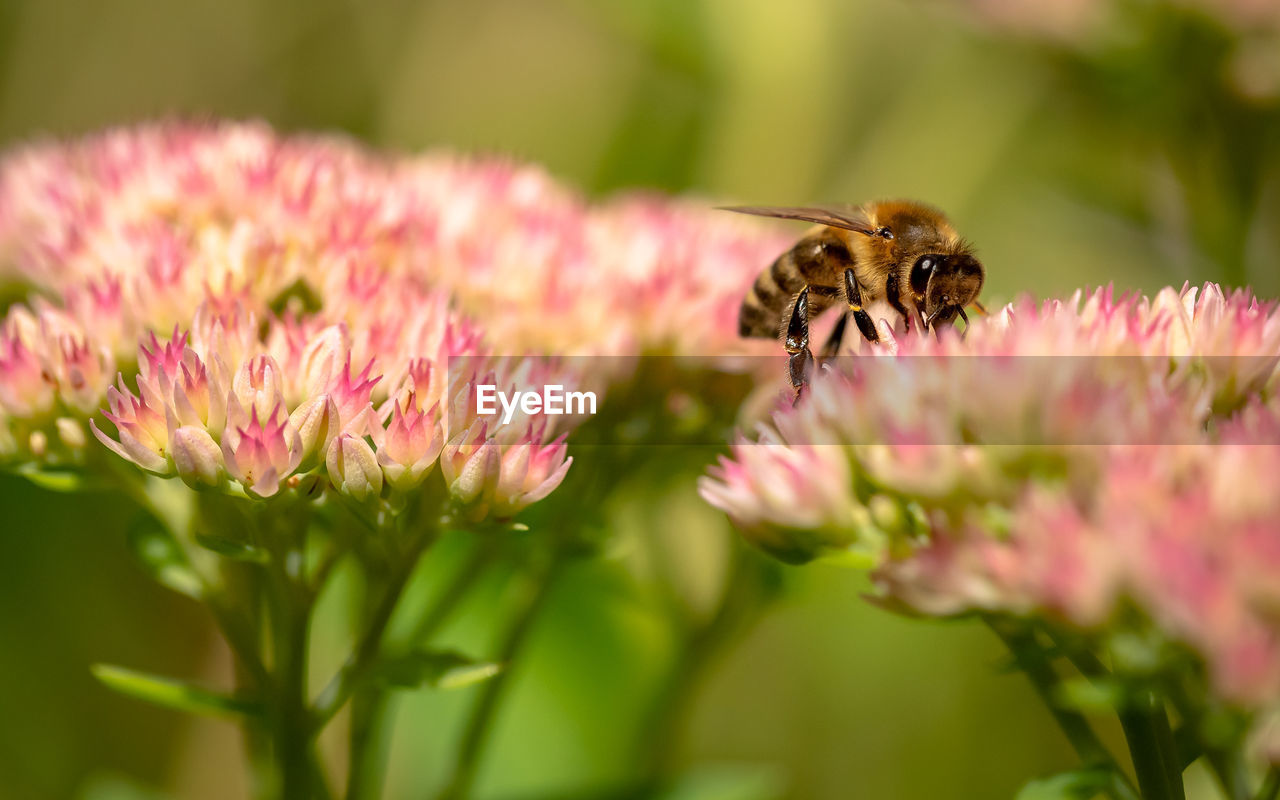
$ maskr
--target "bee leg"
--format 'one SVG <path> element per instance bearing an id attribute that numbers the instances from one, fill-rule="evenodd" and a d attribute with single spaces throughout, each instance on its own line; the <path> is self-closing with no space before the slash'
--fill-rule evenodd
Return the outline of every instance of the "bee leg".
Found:
<path id="1" fill-rule="evenodd" d="M 879 337 L 875 324 L 868 312 L 864 309 L 861 291 L 853 269 L 847 267 L 844 272 L 844 288 L 849 311 L 853 316 L 860 333 L 869 343 L 879 343 Z"/>
<path id="2" fill-rule="evenodd" d="M 820 351 L 819 360 L 825 360 L 837 356 L 843 340 L 849 317 L 847 313 L 840 316 L 825 343 Z"/>
<path id="3" fill-rule="evenodd" d="M 796 393 L 795 401 L 798 401 L 802 388 L 808 381 L 809 374 L 812 370 L 813 357 L 809 347 L 809 322 L 808 318 L 809 308 L 809 288 L 807 284 L 798 294 L 788 321 L 784 341 L 785 350 L 790 354 L 788 365 L 790 381 Z"/>
<path id="4" fill-rule="evenodd" d="M 886 281 L 886 293 L 889 304 L 903 317 L 908 333 L 913 329 L 913 317 L 902 302 L 898 275 L 891 272 Z M 914 322 L 920 322 L 923 329 L 923 321 L 917 318 Z"/>

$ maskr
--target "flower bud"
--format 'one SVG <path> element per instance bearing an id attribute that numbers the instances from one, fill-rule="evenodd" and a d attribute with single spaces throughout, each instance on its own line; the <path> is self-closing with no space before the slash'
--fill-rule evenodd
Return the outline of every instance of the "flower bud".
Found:
<path id="1" fill-rule="evenodd" d="M 87 445 L 87 439 L 83 424 L 78 420 L 67 417 L 59 417 L 55 422 L 55 427 L 62 442 L 66 447 L 72 450 L 81 450 Z"/>
<path id="2" fill-rule="evenodd" d="M 176 429 L 170 437 L 170 454 L 176 468 L 177 474 L 188 484 L 194 486 L 201 484 L 212 486 L 219 482 L 222 471 L 222 454 L 218 445 L 204 429 L 194 426 L 183 426 Z"/>
<path id="3" fill-rule="evenodd" d="M 501 456 L 498 446 L 487 439 L 486 428 L 483 422 L 476 422 L 468 429 L 452 439 L 443 447 L 441 455 L 441 467 L 445 480 L 454 499 L 464 505 L 484 504 L 488 499 L 482 497 L 486 487 L 496 482 L 499 473 Z M 479 516 L 483 516 L 487 509 L 481 507 Z"/>
<path id="4" fill-rule="evenodd" d="M 360 501 L 375 497 L 382 491 L 383 475 L 374 452 L 363 438 L 347 433 L 342 433 L 330 445 L 326 461 L 327 470 L 331 481 L 338 490 Z"/>
<path id="5" fill-rule="evenodd" d="M 301 441 L 302 448 L 300 468 L 305 471 L 319 464 L 338 432 L 338 410 L 332 398 L 325 393 L 305 402 L 297 408 L 289 418 L 290 425 L 297 431 Z"/>
<path id="6" fill-rule="evenodd" d="M 308 396 L 328 391 L 338 378 L 340 373 L 348 364 L 350 349 L 350 340 L 344 325 L 332 325 L 319 332 L 306 348 L 301 357 L 299 368 L 300 372 L 299 379 L 302 389 Z"/>
<path id="7" fill-rule="evenodd" d="M 235 376 L 232 383 L 231 399 L 247 417 L 252 409 L 260 419 L 266 419 L 283 401 L 280 370 L 274 359 L 266 355 L 259 355 L 245 362 Z"/>

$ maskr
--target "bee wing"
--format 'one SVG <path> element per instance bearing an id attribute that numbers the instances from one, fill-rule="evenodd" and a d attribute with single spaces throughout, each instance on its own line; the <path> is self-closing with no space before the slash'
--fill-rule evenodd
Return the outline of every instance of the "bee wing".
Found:
<path id="1" fill-rule="evenodd" d="M 855 207 L 847 206 L 772 207 L 768 206 L 728 206 L 720 209 L 751 215 L 787 219 L 801 220 L 854 231 L 868 235 L 874 235 L 874 229 L 864 214 Z"/>

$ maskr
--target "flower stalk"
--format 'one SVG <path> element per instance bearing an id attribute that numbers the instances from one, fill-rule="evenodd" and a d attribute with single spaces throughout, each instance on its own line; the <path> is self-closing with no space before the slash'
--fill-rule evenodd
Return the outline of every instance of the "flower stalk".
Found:
<path id="1" fill-rule="evenodd" d="M 1119 767 L 1111 754 L 1098 737 L 1083 714 L 1062 706 L 1059 697 L 1061 682 L 1049 658 L 1037 640 L 1033 629 L 1008 618 L 985 616 L 983 620 L 1008 648 L 1017 665 L 1030 681 L 1037 694 L 1048 709 L 1084 766 L 1105 769 L 1110 779 L 1104 790 L 1114 800 L 1152 800 L 1166 795 L 1147 795 L 1145 789 L 1141 796 Z"/>
<path id="2" fill-rule="evenodd" d="M 463 800 L 470 797 L 491 728 L 497 718 L 497 712 L 510 680 L 510 670 L 505 669 L 482 687 L 463 729 L 451 776 L 438 796 L 438 800 Z M 538 615 L 548 598 L 568 554 L 563 545 L 543 551 L 540 555 L 540 564 L 532 568 L 516 600 L 511 623 L 496 654 L 497 663 L 506 666 L 514 662 L 528 639 Z"/>

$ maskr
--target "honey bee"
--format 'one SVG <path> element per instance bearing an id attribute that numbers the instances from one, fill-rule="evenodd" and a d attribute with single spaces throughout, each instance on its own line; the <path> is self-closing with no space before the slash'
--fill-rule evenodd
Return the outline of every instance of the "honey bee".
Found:
<path id="1" fill-rule="evenodd" d="M 907 327 L 936 331 L 959 316 L 968 324 L 966 305 L 986 313 L 977 299 L 985 279 L 985 268 L 975 256 L 971 245 L 959 236 L 940 210 L 914 201 L 885 201 L 853 206 L 777 207 L 733 206 L 724 210 L 761 216 L 808 221 L 819 224 L 759 274 L 739 309 L 739 335 L 746 337 L 781 338 L 790 357 L 788 370 L 792 386 L 799 392 L 812 368 L 813 356 L 809 348 L 809 323 L 826 309 L 843 302 L 845 308 L 820 354 L 834 356 L 841 344 L 850 316 L 867 342 L 879 342 L 876 326 L 865 306 L 884 298 L 906 321 Z"/>

